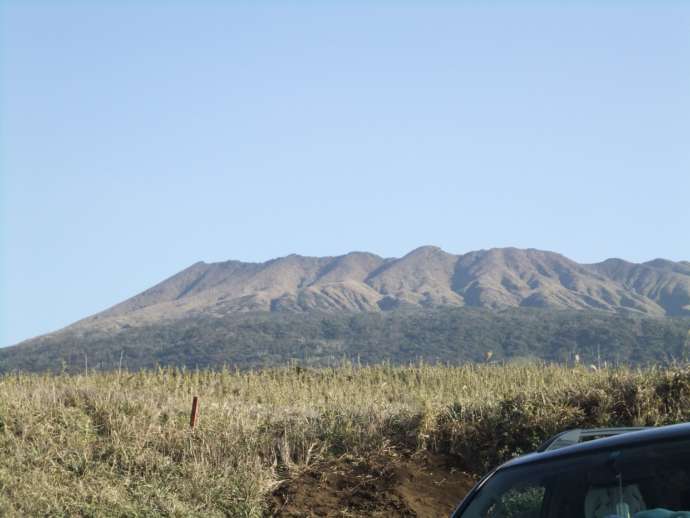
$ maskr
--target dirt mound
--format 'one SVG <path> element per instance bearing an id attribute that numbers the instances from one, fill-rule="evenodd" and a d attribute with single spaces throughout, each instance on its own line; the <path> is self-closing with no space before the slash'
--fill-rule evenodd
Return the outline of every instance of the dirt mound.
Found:
<path id="1" fill-rule="evenodd" d="M 410 456 L 395 454 L 379 455 L 372 458 L 360 459 L 345 456 L 337 460 L 315 464 L 281 484 L 272 495 L 270 515 L 288 517 L 335 516 L 412 517 L 429 517 L 448 516 L 476 481 L 471 476 L 460 469 L 456 457 L 425 453 Z"/>

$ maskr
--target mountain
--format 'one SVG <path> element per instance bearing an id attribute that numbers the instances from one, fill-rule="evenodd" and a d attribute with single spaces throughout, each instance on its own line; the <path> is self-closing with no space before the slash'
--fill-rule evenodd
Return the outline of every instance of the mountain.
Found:
<path id="1" fill-rule="evenodd" d="M 557 253 L 528 249 L 503 248 L 471 252 L 456 256 L 431 245 L 416 249 L 399 259 L 385 259 L 370 253 L 354 252 L 338 257 L 307 257 L 293 255 L 260 263 L 230 261 L 210 264 L 199 262 L 141 293 L 113 307 L 77 323 L 78 327 L 116 327 L 198 315 L 221 316 L 239 312 L 378 311 L 407 306 L 468 306 L 498 309 L 508 307 L 536 307 L 560 309 L 593 309 L 634 312 L 651 315 L 690 315 L 690 264 L 659 259 L 640 264 L 611 259 L 595 264 L 579 264 Z"/>
<path id="2" fill-rule="evenodd" d="M 39 350 L 50 360 L 82 357 L 97 347 L 107 356 L 126 343 L 132 357 L 156 345 L 161 351 L 173 343 L 186 364 L 194 359 L 184 348 L 195 351 L 198 358 L 221 360 L 209 353 L 209 347 L 227 351 L 222 360 L 233 362 L 263 338 L 279 347 L 288 347 L 274 358 L 282 358 L 288 349 L 305 340 L 305 333 L 335 354 L 352 352 L 358 345 L 341 338 L 338 346 L 326 331 L 313 332 L 314 323 L 324 319 L 337 329 L 354 322 L 365 322 L 366 332 L 347 336 L 373 346 L 386 340 L 381 330 L 369 335 L 370 314 L 394 314 L 385 326 L 429 310 L 432 321 L 438 310 L 461 308 L 485 310 L 462 313 L 463 326 L 481 313 L 482 323 L 491 314 L 517 308 L 520 315 L 532 315 L 529 310 L 558 311 L 595 311 L 611 315 L 625 315 L 630 326 L 639 331 L 641 323 L 633 318 L 690 317 L 690 263 L 658 259 L 640 264 L 612 258 L 596 264 L 580 264 L 557 253 L 531 249 L 499 248 L 454 255 L 432 245 L 415 249 L 402 258 L 383 258 L 367 252 L 354 252 L 338 257 L 308 257 L 292 255 L 260 263 L 232 261 L 213 263 L 198 262 L 145 291 L 106 310 L 79 321 L 61 330 L 0 351 L 0 370 L 20 365 L 30 369 L 32 364 L 16 358 L 36 358 Z M 261 331 L 277 322 L 291 322 L 281 339 Z M 424 327 L 424 343 L 434 342 L 433 330 Z M 234 341 L 232 355 L 225 348 L 228 341 Z M 362 319 L 347 320 L 361 313 Z M 683 336 L 680 327 L 673 332 Z"/>

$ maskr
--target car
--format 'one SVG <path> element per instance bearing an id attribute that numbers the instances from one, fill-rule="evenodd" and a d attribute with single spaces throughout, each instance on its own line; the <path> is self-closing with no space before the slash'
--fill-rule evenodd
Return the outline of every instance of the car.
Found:
<path id="1" fill-rule="evenodd" d="M 690 518 L 690 423 L 632 430 L 624 429 L 572 430 L 558 435 L 547 441 L 535 452 L 510 460 L 492 471 L 478 482 L 453 513 L 454 518 Z"/>

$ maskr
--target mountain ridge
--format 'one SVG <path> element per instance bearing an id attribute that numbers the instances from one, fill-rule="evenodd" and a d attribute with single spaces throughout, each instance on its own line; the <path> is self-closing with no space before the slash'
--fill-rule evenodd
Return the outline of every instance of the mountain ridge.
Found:
<path id="1" fill-rule="evenodd" d="M 453 255 L 436 246 L 421 246 L 398 258 L 385 258 L 372 253 L 357 251 L 338 256 L 314 257 L 293 254 L 258 263 L 231 260 L 211 263 L 199 261 L 146 290 L 107 309 L 78 321 L 65 328 L 114 328 L 188 317 L 201 314 L 219 317 L 233 313 L 262 312 L 308 312 L 314 310 L 326 312 L 378 312 L 403 307 L 469 306 L 496 309 L 511 307 L 537 307 L 555 309 L 591 309 L 615 312 L 630 312 L 653 316 L 690 316 L 690 262 L 656 259 L 642 263 L 634 263 L 616 258 L 590 264 L 578 263 L 558 253 L 530 248 L 491 248 Z"/>
<path id="2" fill-rule="evenodd" d="M 558 253 L 533 249 L 495 248 L 454 255 L 434 246 L 423 246 L 399 258 L 386 258 L 367 252 L 351 252 L 340 256 L 310 257 L 294 254 L 257 264 L 233 260 L 211 263 L 197 262 L 136 295 L 59 330 L 0 350 L 0 373 L 16 370 L 77 372 L 88 365 L 101 369 L 120 369 L 124 358 L 126 369 L 150 368 L 161 365 L 213 368 L 227 364 L 243 368 L 264 368 L 295 360 L 313 366 L 335 365 L 344 358 L 371 362 L 388 361 L 403 363 L 419 360 L 448 362 L 483 361 L 488 350 L 500 361 L 537 357 L 546 361 L 569 362 L 577 355 L 592 362 L 600 360 L 636 364 L 667 363 L 690 357 L 690 262 L 656 259 L 638 264 L 615 258 L 592 264 L 580 264 Z"/>

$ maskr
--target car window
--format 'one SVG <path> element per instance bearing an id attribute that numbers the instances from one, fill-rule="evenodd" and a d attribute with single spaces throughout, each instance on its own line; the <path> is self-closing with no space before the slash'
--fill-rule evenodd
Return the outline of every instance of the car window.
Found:
<path id="1" fill-rule="evenodd" d="M 506 492 L 488 509 L 486 514 L 487 518 L 539 518 L 544 500 L 545 490 L 543 486 L 531 484 L 515 487 L 510 489 Z"/>
<path id="2" fill-rule="evenodd" d="M 631 446 L 562 457 L 542 462 L 519 465 L 501 470 L 486 481 L 460 516 L 464 518 L 570 518 L 603 518 L 611 516 L 625 516 L 641 518 L 649 516 L 664 516 L 668 513 L 690 512 L 690 439 Z"/>

